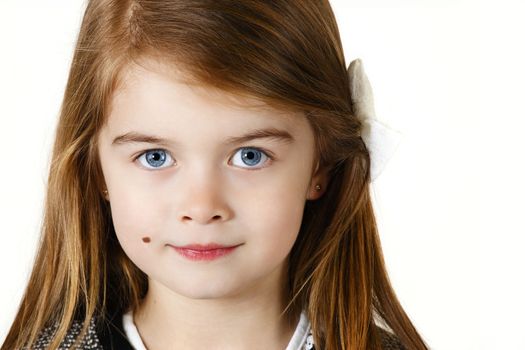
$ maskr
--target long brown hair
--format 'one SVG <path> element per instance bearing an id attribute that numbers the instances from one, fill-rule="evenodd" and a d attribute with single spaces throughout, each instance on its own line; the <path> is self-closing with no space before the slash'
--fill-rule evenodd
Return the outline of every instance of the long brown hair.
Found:
<path id="1" fill-rule="evenodd" d="M 287 111 L 302 111 L 315 130 L 316 160 L 330 171 L 330 183 L 321 199 L 307 202 L 299 235 L 289 257 L 289 310 L 306 309 L 312 325 L 316 347 L 320 349 L 380 349 L 379 333 L 374 324 L 379 322 L 392 331 L 410 350 L 427 348 L 398 301 L 387 276 L 369 190 L 370 178 L 369 154 L 360 136 L 360 123 L 353 113 L 345 61 L 336 21 L 328 0 L 229 1 L 217 0 L 90 0 L 87 5 L 80 30 L 59 117 L 49 174 L 41 239 L 32 273 L 17 314 L 1 350 L 33 345 L 43 327 L 58 325 L 50 349 L 56 349 L 74 320 L 79 319 L 84 322 L 80 339 L 86 331 L 90 320 L 95 318 L 102 322 L 109 305 L 119 308 L 137 307 L 147 291 L 147 276 L 132 263 L 118 244 L 112 224 L 110 210 L 101 193 L 103 179 L 97 152 L 97 136 L 107 117 L 111 95 L 119 85 L 123 69 L 146 58 L 167 62 L 175 69 L 185 72 L 188 80 L 240 96 L 254 97 L 271 106 Z"/>

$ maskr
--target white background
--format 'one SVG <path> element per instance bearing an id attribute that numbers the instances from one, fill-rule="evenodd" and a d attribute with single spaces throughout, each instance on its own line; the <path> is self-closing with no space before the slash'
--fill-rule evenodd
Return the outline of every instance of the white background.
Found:
<path id="1" fill-rule="evenodd" d="M 433 349 L 525 349 L 522 315 L 525 311 L 524 254 L 524 185 L 525 115 L 523 106 L 525 70 L 523 5 L 519 1 L 387 0 L 331 0 L 342 36 L 347 63 L 356 58 L 361 58 L 374 90 L 378 118 L 403 133 L 403 140 L 384 172 L 372 186 L 386 262 L 394 288 L 416 327 Z M 38 238 L 44 190 L 55 125 L 84 6 L 83 1 L 62 0 L 30 1 L 1 0 L 0 7 L 0 277 L 0 343 L 5 338 L 26 284 Z"/>

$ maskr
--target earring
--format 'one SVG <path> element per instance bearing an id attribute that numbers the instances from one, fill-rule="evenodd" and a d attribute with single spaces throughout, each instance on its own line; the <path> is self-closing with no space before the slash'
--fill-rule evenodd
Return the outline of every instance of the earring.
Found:
<path id="1" fill-rule="evenodd" d="M 315 187 L 316 191 L 320 191 L 321 189 L 321 187 L 318 183 Z"/>
<path id="2" fill-rule="evenodd" d="M 102 191 L 105 197 L 107 198 L 108 196 L 108 191 L 109 190 L 105 189 Z"/>

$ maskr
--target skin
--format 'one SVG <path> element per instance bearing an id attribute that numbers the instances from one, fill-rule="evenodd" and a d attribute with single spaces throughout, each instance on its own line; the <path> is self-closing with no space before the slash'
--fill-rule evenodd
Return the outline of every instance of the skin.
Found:
<path id="1" fill-rule="evenodd" d="M 324 193 L 315 189 L 316 184 L 326 187 L 327 175 L 314 162 L 314 134 L 307 120 L 301 115 L 285 114 L 260 104 L 258 108 L 252 108 L 258 101 L 235 99 L 230 95 L 197 85 L 189 85 L 182 82 L 178 73 L 151 62 L 148 67 L 130 66 L 124 73 L 122 83 L 113 96 L 108 120 L 98 136 L 98 150 L 117 238 L 128 257 L 148 275 L 149 290 L 139 309 L 134 311 L 134 320 L 143 341 L 148 349 L 285 349 L 298 323 L 298 314 L 289 319 L 279 316 L 287 303 L 283 290 L 289 253 L 299 232 L 305 201 L 318 199 Z M 210 242 L 228 245 L 240 245 L 233 253 L 212 261 L 190 261 L 176 252 L 172 246 Z M 255 129 L 270 127 L 287 131 L 295 138 L 292 143 L 264 137 L 233 145 L 224 143 L 228 137 L 242 135 Z M 171 140 L 169 144 L 137 142 L 113 145 L 114 138 L 132 131 Z M 166 160 L 162 165 L 147 163 L 144 152 L 152 149 L 163 149 Z M 242 152 L 254 147 L 261 150 L 259 162 L 246 164 L 241 158 Z"/>

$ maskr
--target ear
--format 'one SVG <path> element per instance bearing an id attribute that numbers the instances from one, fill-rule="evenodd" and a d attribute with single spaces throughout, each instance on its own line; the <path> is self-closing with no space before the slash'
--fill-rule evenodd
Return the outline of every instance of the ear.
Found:
<path id="1" fill-rule="evenodd" d="M 105 199 L 105 200 L 109 202 L 109 194 L 107 189 L 104 189 L 101 191 L 103 196 Z"/>
<path id="2" fill-rule="evenodd" d="M 312 175 L 311 180 L 308 187 L 306 199 L 309 200 L 315 200 L 320 198 L 325 192 L 329 182 L 329 167 L 319 167 L 319 163 L 317 163 L 316 167 Z"/>

